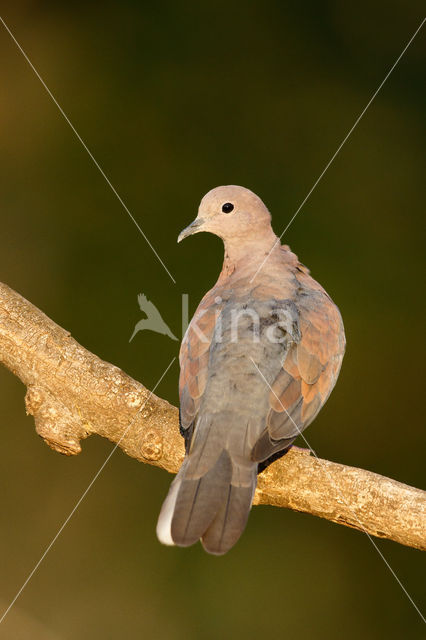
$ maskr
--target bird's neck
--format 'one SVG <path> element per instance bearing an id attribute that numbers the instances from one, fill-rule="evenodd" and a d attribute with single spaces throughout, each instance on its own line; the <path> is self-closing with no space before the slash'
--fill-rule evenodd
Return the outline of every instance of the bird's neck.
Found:
<path id="1" fill-rule="evenodd" d="M 229 238 L 224 240 L 225 250 L 224 260 L 221 278 L 225 278 L 232 274 L 234 271 L 242 269 L 255 272 L 260 266 L 267 256 L 271 257 L 275 254 L 280 251 L 281 244 L 279 238 L 276 236 L 271 227 L 265 229 L 259 230 L 259 233 L 252 233 L 247 237 L 237 237 Z"/>

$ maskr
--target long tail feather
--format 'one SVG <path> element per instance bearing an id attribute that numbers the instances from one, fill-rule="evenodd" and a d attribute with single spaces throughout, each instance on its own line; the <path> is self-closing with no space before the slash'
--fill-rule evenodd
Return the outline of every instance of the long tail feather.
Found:
<path id="1" fill-rule="evenodd" d="M 215 414 L 205 413 L 198 423 L 181 468 L 171 486 L 167 497 L 161 510 L 157 526 L 157 536 L 162 543 L 170 545 L 189 546 L 200 540 L 207 551 L 214 554 L 223 554 L 235 544 L 244 530 L 250 511 L 257 478 L 258 461 L 250 458 L 254 443 L 254 425 L 251 420 L 239 424 L 232 413 L 223 411 Z"/>
<path id="2" fill-rule="evenodd" d="M 237 486 L 233 484 L 229 484 L 226 500 L 224 500 L 215 518 L 207 530 L 202 537 L 202 543 L 205 550 L 210 553 L 218 555 L 224 554 L 237 542 L 245 528 L 251 508 L 254 491 L 256 484 L 256 472 L 254 467 L 253 474 L 252 484 L 248 486 Z"/>
<path id="3" fill-rule="evenodd" d="M 167 496 L 162 506 L 159 516 L 156 529 L 157 536 L 160 542 L 166 545 L 172 546 L 175 544 L 172 538 L 171 531 L 171 527 L 177 496 L 182 482 L 182 478 L 184 474 L 186 465 L 186 459 L 182 465 L 182 466 L 171 485 Z"/>
<path id="4" fill-rule="evenodd" d="M 224 450 L 212 468 L 200 478 L 189 478 L 191 469 L 189 464 L 178 491 L 171 526 L 171 536 L 175 544 L 182 546 L 189 546 L 199 540 L 209 526 L 218 511 L 226 493 L 232 474 L 232 466 L 228 452 Z"/>

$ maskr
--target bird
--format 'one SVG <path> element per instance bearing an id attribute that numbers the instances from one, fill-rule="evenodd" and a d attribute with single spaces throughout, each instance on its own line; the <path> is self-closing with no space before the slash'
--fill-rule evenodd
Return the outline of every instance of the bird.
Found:
<path id="1" fill-rule="evenodd" d="M 147 318 L 142 319 L 136 324 L 132 335 L 129 340 L 129 344 L 131 341 L 139 331 L 146 330 L 148 329 L 167 336 L 176 341 L 179 339 L 171 332 L 170 329 L 164 321 L 160 313 L 153 303 L 142 293 L 138 295 L 138 303 L 141 310 L 146 314 Z"/>
<path id="2" fill-rule="evenodd" d="M 205 231 L 219 236 L 224 241 L 224 258 L 222 270 L 214 287 L 202 298 L 183 338 L 180 349 L 179 408 L 180 430 L 185 442 L 185 456 L 161 509 L 157 525 L 157 537 L 163 544 L 187 547 L 199 541 L 208 553 L 221 556 L 232 548 L 245 529 L 252 503 L 258 475 L 272 462 L 287 453 L 297 436 L 313 421 L 331 393 L 339 374 L 345 349 L 344 327 L 338 307 L 286 244 L 282 246 L 271 225 L 271 215 L 262 200 L 250 190 L 236 185 L 215 187 L 203 197 L 195 220 L 179 234 L 178 242 L 193 234 Z"/>

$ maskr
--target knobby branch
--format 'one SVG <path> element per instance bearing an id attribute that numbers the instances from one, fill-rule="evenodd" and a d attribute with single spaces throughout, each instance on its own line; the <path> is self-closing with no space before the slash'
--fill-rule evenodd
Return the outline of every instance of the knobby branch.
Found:
<path id="1" fill-rule="evenodd" d="M 52 449 L 67 455 L 77 455 L 81 450 L 80 441 L 92 434 L 97 434 L 119 445 L 124 452 L 140 461 L 161 467 L 175 474 L 183 460 L 184 448 L 178 425 L 178 409 L 158 397 L 117 367 L 100 359 L 77 343 L 68 332 L 59 326 L 33 305 L 6 285 L 0 283 L 0 361 L 26 385 L 27 391 L 25 399 L 27 413 L 34 417 L 37 432 Z M 275 462 L 260 475 L 253 504 L 268 504 L 304 512 L 418 549 L 426 549 L 426 492 L 371 472 L 313 457 L 309 450 L 294 448 L 283 458 Z"/>

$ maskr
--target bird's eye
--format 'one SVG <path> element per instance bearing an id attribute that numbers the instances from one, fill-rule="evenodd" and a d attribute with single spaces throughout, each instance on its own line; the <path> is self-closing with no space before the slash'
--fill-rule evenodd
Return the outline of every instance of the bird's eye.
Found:
<path id="1" fill-rule="evenodd" d="M 235 206 L 231 203 L 228 202 L 224 204 L 223 203 L 222 210 L 225 213 L 229 213 L 233 211 L 234 207 Z"/>

